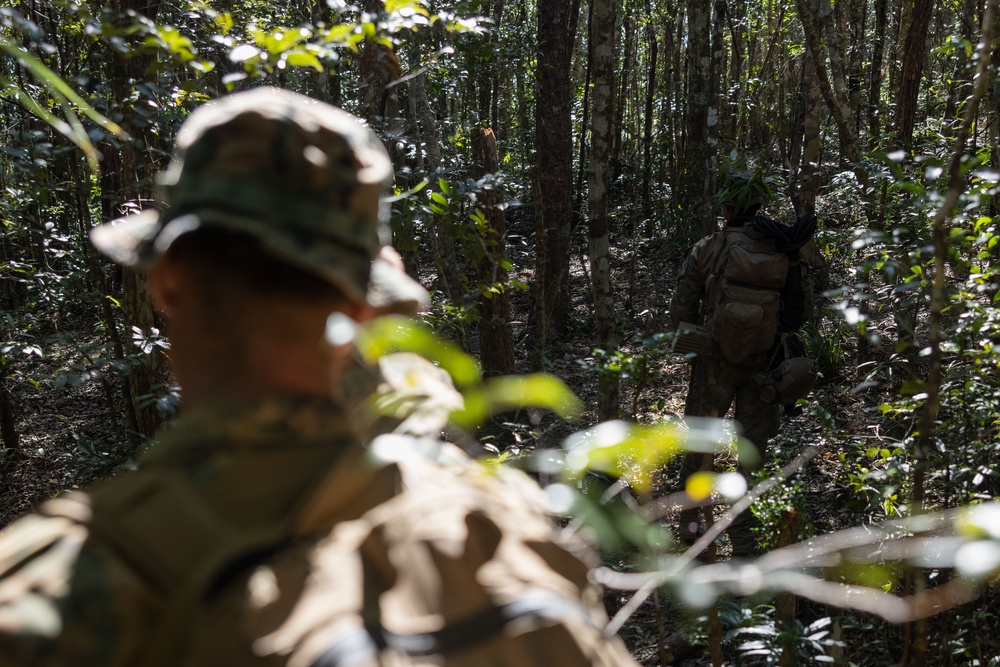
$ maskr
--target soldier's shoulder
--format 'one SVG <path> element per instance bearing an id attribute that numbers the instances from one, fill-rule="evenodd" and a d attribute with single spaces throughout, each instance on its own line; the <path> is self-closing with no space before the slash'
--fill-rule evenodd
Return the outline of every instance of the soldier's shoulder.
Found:
<path id="1" fill-rule="evenodd" d="M 718 231 L 702 237 L 693 245 L 690 251 L 690 254 L 695 255 L 700 254 L 710 244 L 718 239 L 720 235 Z"/>
<path id="2" fill-rule="evenodd" d="M 0 636 L 53 637 L 60 632 L 62 621 L 56 609 L 56 602 L 67 593 L 71 579 L 78 566 L 79 554 L 88 534 L 87 525 L 91 517 L 90 498 L 83 493 L 72 493 L 45 503 L 37 512 L 21 518 L 0 532 Z"/>

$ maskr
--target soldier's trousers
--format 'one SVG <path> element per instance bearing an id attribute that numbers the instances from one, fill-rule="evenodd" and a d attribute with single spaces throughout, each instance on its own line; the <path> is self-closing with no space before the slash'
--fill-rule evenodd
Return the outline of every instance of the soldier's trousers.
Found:
<path id="1" fill-rule="evenodd" d="M 685 409 L 685 417 L 724 417 L 735 402 L 734 414 L 740 433 L 754 445 L 760 455 L 755 461 L 762 461 L 769 441 L 778 431 L 780 414 L 778 405 L 768 404 L 761 399 L 760 388 L 755 379 L 758 369 L 754 367 L 739 366 L 714 358 L 698 358 L 692 363 L 691 375 Z M 690 475 L 700 470 L 705 460 L 704 454 L 690 453 L 683 457 L 680 473 L 681 489 Z M 748 531 L 754 517 L 748 512 L 744 512 L 731 527 L 730 534 L 735 546 L 737 534 L 747 532 L 748 536 L 741 535 L 739 540 L 752 539 Z M 740 472 L 746 477 L 758 465 L 740 466 Z"/>

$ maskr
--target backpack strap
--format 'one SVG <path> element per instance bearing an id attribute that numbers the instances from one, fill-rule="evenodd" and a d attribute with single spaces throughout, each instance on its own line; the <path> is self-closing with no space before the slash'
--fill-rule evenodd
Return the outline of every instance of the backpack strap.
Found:
<path id="1" fill-rule="evenodd" d="M 535 620 L 563 622 L 571 619 L 589 625 L 596 634 L 603 630 L 595 625 L 588 609 L 580 601 L 543 590 L 528 589 L 516 599 L 508 603 L 492 606 L 469 618 L 449 624 L 437 631 L 428 633 L 402 634 L 391 632 L 379 624 L 370 624 L 345 636 L 321 655 L 310 667 L 346 667 L 366 661 L 375 661 L 382 650 L 387 650 L 409 658 L 444 657 L 458 653 L 499 636 L 513 623 Z"/>

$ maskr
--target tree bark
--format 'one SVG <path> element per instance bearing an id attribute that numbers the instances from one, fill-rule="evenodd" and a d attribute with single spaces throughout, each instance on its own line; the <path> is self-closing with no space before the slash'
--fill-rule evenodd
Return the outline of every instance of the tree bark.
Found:
<path id="1" fill-rule="evenodd" d="M 887 23 L 887 10 L 888 0 L 875 0 L 875 25 L 870 70 L 868 101 L 868 119 L 870 139 L 870 143 L 873 147 L 881 141 L 881 103 L 882 71 Z"/>
<path id="2" fill-rule="evenodd" d="M 611 276 L 609 249 L 608 180 L 614 88 L 616 0 L 593 0 L 590 39 L 591 60 L 593 71 L 593 107 L 591 128 L 592 146 L 588 180 L 589 202 L 589 221 L 588 238 L 597 344 L 599 348 L 609 352 L 615 350 L 618 344 Z M 602 420 L 617 418 L 619 398 L 619 378 L 617 374 L 602 373 L 599 378 L 598 417 Z"/>
<path id="3" fill-rule="evenodd" d="M 434 172 L 441 164 L 441 151 L 437 119 L 430 104 L 426 88 L 426 78 L 423 73 L 407 81 L 407 100 L 411 117 L 411 122 L 417 145 L 414 180 L 419 179 Z M 413 278 L 419 275 L 419 247 L 412 219 L 408 216 L 400 216 L 393 221 L 393 244 L 401 256 L 407 271 Z M 419 50 L 415 48 L 408 54 L 411 70 L 419 66 Z M 415 186 L 415 182 L 399 184 L 407 188 Z"/>
<path id="4" fill-rule="evenodd" d="M 361 85 L 359 96 L 363 105 L 361 115 L 374 126 L 379 127 L 388 119 L 398 117 L 400 111 L 398 98 L 395 87 L 389 87 L 391 83 L 402 76 L 402 68 L 393 50 L 385 45 L 372 39 L 366 39 L 362 46 L 358 60 Z M 363 11 L 376 15 L 385 11 L 384 3 L 380 0 L 363 0 L 362 7 Z"/>
<path id="5" fill-rule="evenodd" d="M 656 80 L 658 52 L 657 36 L 650 1 L 646 0 L 645 7 L 647 15 L 647 21 L 645 33 L 649 55 L 649 63 L 646 80 L 646 93 L 644 111 L 643 142 L 643 160 L 642 205 L 643 217 L 650 223 L 654 215 L 654 209 L 650 194 L 650 184 L 653 172 L 652 165 L 653 130 L 654 103 L 657 93 Z M 652 224 L 647 227 L 648 232 L 652 232 Z"/>
<path id="6" fill-rule="evenodd" d="M 19 435 L 16 429 L 16 423 L 13 406 L 8 385 L 9 379 L 6 364 L 0 368 L 3 372 L 3 376 L 0 376 L 0 438 L 2 438 L 2 448 L 6 449 L 15 450 L 19 449 Z"/>
<path id="7" fill-rule="evenodd" d="M 817 81 L 814 60 L 807 54 L 803 61 L 803 73 L 800 94 L 801 123 L 796 131 L 801 133 L 801 152 L 793 157 L 791 174 L 792 178 L 791 197 L 794 208 L 798 216 L 815 212 L 815 204 L 819 186 L 817 170 L 821 145 L 820 136 L 820 107 L 821 95 Z"/>
<path id="8" fill-rule="evenodd" d="M 926 40 L 933 8 L 933 0 L 914 0 L 910 23 L 906 35 L 902 56 L 899 87 L 896 109 L 896 127 L 895 138 L 898 146 L 908 151 L 911 147 L 921 81 L 927 53 Z"/>
<path id="9" fill-rule="evenodd" d="M 684 202 L 690 220 L 697 224 L 697 232 L 705 234 L 712 233 L 716 228 L 714 200 L 712 188 L 714 177 L 714 162 L 709 141 L 711 124 L 717 123 L 717 118 L 709 118 L 713 105 L 712 99 L 711 44 L 710 18 L 711 6 L 704 0 L 688 0 L 687 93 L 686 134 L 681 202 Z"/>
<path id="10" fill-rule="evenodd" d="M 538 349 L 533 363 L 537 368 L 541 361 L 540 353 L 550 338 L 562 332 L 569 317 L 569 296 L 568 283 L 570 252 L 570 230 L 573 193 L 570 71 L 573 39 L 573 3 L 568 0 L 554 0 L 538 4 L 537 24 L 538 44 L 538 62 L 536 100 L 536 173 L 539 196 L 536 223 L 536 264 L 534 286 L 534 324 Z"/>
<path id="11" fill-rule="evenodd" d="M 149 56 L 124 57 L 116 51 L 110 84 L 113 100 L 122 118 L 119 124 L 131 135 L 132 139 L 122 142 L 114 174 L 106 167 L 105 172 L 116 187 L 109 191 L 120 193 L 117 202 L 108 202 L 111 209 L 120 212 L 142 207 L 142 203 L 152 200 L 152 176 L 157 166 L 148 159 L 139 160 L 141 148 L 151 155 L 150 144 L 156 141 L 157 135 L 146 132 L 136 124 L 132 98 L 133 86 L 144 81 L 147 67 L 151 62 Z M 156 403 L 157 394 L 162 394 L 169 377 L 166 357 L 158 346 L 150 354 L 142 354 L 126 345 L 127 351 L 139 356 L 128 376 L 129 391 L 135 414 L 135 426 L 139 435 L 148 438 L 154 435 L 163 421 L 163 416 Z M 145 337 L 157 323 L 144 274 L 128 269 L 122 269 L 123 308 L 125 331 L 129 337 L 137 330 Z M 137 0 L 118 0 L 114 8 L 124 20 L 130 21 L 129 12 L 143 13 L 154 22 L 160 4 L 141 2 Z"/>
<path id="12" fill-rule="evenodd" d="M 954 142 L 948 165 L 948 188 L 931 222 L 931 227 L 934 252 L 934 266 L 928 329 L 928 366 L 924 387 L 926 396 L 919 418 L 919 436 L 914 458 L 911 505 L 913 514 L 920 514 L 926 511 L 925 487 L 929 466 L 929 458 L 936 449 L 936 427 L 941 405 L 941 387 L 943 379 L 942 349 L 943 337 L 943 314 L 948 303 L 946 266 L 951 252 L 951 220 L 954 216 L 962 193 L 968 185 L 961 167 L 968 154 L 967 143 L 978 115 L 980 102 L 986 95 L 990 83 L 989 70 L 992 53 L 997 0 L 987 0 L 982 21 L 981 36 L 977 48 L 977 71 L 973 79 L 975 84 L 965 106 L 963 119 Z M 912 638 L 912 656 L 907 664 L 915 667 L 926 665 L 928 643 L 928 624 L 925 618 L 916 621 Z M 918 572 L 915 581 L 915 589 L 919 594 L 926 585 L 926 580 Z"/>
<path id="13" fill-rule="evenodd" d="M 836 30 L 829 27 L 832 8 L 830 0 L 796 0 L 796 6 L 803 27 L 807 49 L 814 61 L 818 84 L 837 126 L 844 155 L 851 165 L 860 184 L 867 189 L 868 178 L 861 162 L 862 155 L 844 74 L 844 51 Z M 829 57 L 829 72 L 827 66 L 826 57 Z"/>
<path id="14" fill-rule="evenodd" d="M 507 290 L 508 276 L 506 265 L 506 239 L 507 223 L 501 207 L 504 198 L 501 192 L 491 189 L 478 193 L 479 202 L 488 222 L 487 228 L 484 232 L 485 248 L 484 257 L 480 260 L 477 273 L 480 290 L 479 311 L 480 358 L 484 374 L 488 376 L 514 374 L 515 363 L 509 294 Z M 479 128 L 473 138 L 472 146 L 477 179 L 500 171 L 497 144 L 493 131 L 487 128 Z"/>

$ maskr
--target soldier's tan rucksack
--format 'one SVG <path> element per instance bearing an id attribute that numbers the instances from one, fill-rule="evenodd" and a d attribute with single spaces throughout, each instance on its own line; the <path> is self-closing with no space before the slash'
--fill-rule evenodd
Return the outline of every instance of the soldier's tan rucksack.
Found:
<path id="1" fill-rule="evenodd" d="M 482 666 L 635 665 L 617 638 L 603 635 L 606 619 L 597 589 L 588 583 L 588 552 L 578 552 L 579 543 L 554 541 L 551 527 L 538 505 L 539 487 L 518 472 L 495 470 L 471 460 L 452 445 L 434 440 L 389 434 L 350 454 L 288 516 L 288 520 L 249 528 L 233 525 L 169 475 L 136 477 L 132 488 L 117 487 L 113 498 L 95 494 L 90 537 L 116 552 L 132 574 L 145 582 L 149 598 L 162 606 L 162 614 L 144 643 L 142 667 L 286 665 L 290 667 L 321 667 L 430 664 L 466 667 Z"/>
<path id="2" fill-rule="evenodd" d="M 752 229 L 751 222 L 739 227 L 728 227 L 716 233 L 701 256 L 700 274 L 707 276 L 705 293 L 706 329 L 726 360 L 736 365 L 759 366 L 767 362 L 766 354 L 775 342 L 778 329 L 778 317 L 781 306 L 781 290 L 788 277 L 789 257 L 775 248 L 774 242 Z"/>

